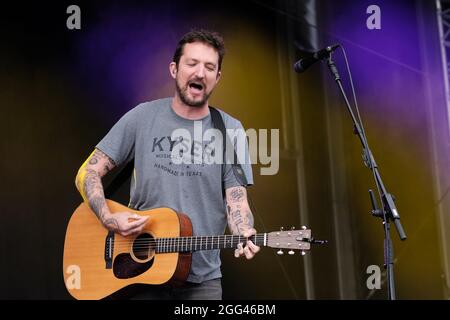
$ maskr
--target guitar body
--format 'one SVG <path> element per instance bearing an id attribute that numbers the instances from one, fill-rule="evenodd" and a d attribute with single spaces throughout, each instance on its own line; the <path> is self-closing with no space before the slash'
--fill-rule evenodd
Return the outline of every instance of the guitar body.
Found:
<path id="1" fill-rule="evenodd" d="M 71 295 L 77 299 L 101 299 L 109 296 L 133 284 L 139 284 L 158 285 L 167 283 L 178 284 L 184 282 L 188 276 L 191 264 L 191 253 L 156 253 L 147 247 L 143 247 L 142 243 L 148 243 L 157 238 L 192 236 L 192 227 L 188 217 L 169 208 L 160 208 L 143 211 L 136 211 L 111 200 L 106 200 L 111 212 L 128 211 L 143 216 L 150 216 L 141 236 L 125 237 L 109 232 L 85 203 L 81 204 L 73 214 L 67 228 L 64 247 L 63 270 L 66 287 Z"/>

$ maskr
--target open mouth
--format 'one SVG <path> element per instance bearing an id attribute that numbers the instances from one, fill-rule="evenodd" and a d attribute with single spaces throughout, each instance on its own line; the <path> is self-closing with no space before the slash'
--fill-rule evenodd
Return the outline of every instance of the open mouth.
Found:
<path id="1" fill-rule="evenodd" d="M 189 87 L 191 92 L 194 93 L 201 93 L 203 91 L 204 87 L 204 85 L 202 83 L 198 82 L 192 82 L 188 84 L 188 88 Z"/>

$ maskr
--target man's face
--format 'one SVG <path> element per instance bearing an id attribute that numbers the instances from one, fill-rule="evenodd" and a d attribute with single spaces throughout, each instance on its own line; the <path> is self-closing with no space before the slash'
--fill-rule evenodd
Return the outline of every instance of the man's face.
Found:
<path id="1" fill-rule="evenodd" d="M 176 84 L 177 92 L 182 102 L 187 105 L 193 107 L 199 107 L 204 105 L 218 82 L 221 74 L 218 70 L 219 53 L 211 46 L 200 42 L 185 43 L 183 53 L 178 64 L 178 69 L 174 61 L 170 65 L 171 76 L 176 80 Z"/>

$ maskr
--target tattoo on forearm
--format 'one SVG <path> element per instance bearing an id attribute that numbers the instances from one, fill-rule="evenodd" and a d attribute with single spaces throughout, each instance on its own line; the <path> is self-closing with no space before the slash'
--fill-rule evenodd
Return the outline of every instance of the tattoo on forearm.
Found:
<path id="1" fill-rule="evenodd" d="M 228 212 L 228 224 L 231 232 L 236 235 L 240 235 L 246 230 L 250 229 L 254 227 L 254 221 L 252 213 L 248 210 L 241 210 L 238 208 L 232 208 L 229 206 L 227 206 Z"/>
<path id="2" fill-rule="evenodd" d="M 244 192 L 241 187 L 240 187 L 233 189 L 230 193 L 231 201 L 234 202 L 241 202 L 244 198 Z"/>
<path id="3" fill-rule="evenodd" d="M 91 208 L 100 220 L 103 221 L 104 214 L 103 211 L 104 207 L 106 204 L 104 197 L 96 196 L 89 198 L 89 204 Z"/>
<path id="4" fill-rule="evenodd" d="M 111 218 L 110 219 L 106 219 L 104 222 L 104 224 L 108 229 L 119 230 L 119 226 L 117 221 L 115 220 L 117 219 Z"/>

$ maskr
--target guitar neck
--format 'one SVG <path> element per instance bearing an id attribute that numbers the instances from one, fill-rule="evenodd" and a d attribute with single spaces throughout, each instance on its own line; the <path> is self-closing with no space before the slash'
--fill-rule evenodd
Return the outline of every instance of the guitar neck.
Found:
<path id="1" fill-rule="evenodd" d="M 235 249 L 239 243 L 245 244 L 250 239 L 256 246 L 267 246 L 267 233 L 262 234 L 257 234 L 248 238 L 240 235 L 231 235 L 209 236 L 180 237 L 172 238 L 160 238 L 156 239 L 156 253 L 183 252 L 189 252 L 202 250 L 225 249 Z"/>

